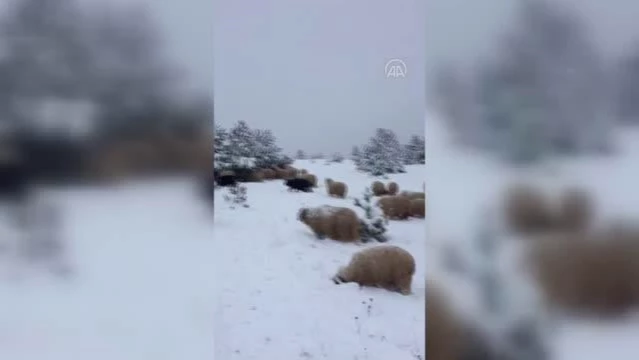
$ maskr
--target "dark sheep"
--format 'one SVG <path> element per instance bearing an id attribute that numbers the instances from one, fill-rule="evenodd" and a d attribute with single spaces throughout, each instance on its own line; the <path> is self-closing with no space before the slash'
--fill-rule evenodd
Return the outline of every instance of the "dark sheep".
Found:
<path id="1" fill-rule="evenodd" d="M 0 199 L 3 201 L 8 201 L 15 204 L 23 203 L 27 198 L 31 189 L 32 178 L 29 163 L 27 163 L 18 148 L 10 146 L 0 146 Z"/>
<path id="2" fill-rule="evenodd" d="M 284 183 L 289 189 L 289 191 L 293 191 L 312 192 L 312 189 L 313 185 L 309 180 L 301 178 L 293 178 L 285 181 Z"/>
<path id="3" fill-rule="evenodd" d="M 21 162 L 9 163 L 0 163 L 0 198 L 4 201 L 9 201 L 16 204 L 25 202 L 30 192 L 31 185 L 29 173 L 26 164 Z"/>
<path id="4" fill-rule="evenodd" d="M 235 175 L 222 175 L 218 177 L 216 183 L 217 181 L 218 186 L 225 187 L 229 187 L 234 186 L 238 183 L 237 182 Z"/>

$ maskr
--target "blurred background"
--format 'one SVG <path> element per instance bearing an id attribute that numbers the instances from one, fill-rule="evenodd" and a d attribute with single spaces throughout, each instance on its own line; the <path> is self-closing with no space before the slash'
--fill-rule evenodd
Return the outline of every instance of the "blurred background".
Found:
<path id="1" fill-rule="evenodd" d="M 0 3 L 0 298 L 0 359 L 108 358 L 210 358 L 212 353 L 212 324 L 209 313 L 215 294 L 206 275 L 211 273 L 212 224 L 211 196 L 202 187 L 212 175 L 213 91 L 211 1 L 181 1 L 19 0 Z M 188 346 L 180 338 L 191 339 Z"/>
<path id="2" fill-rule="evenodd" d="M 636 224 L 639 202 L 633 191 L 639 177 L 638 121 L 639 117 L 639 29 L 633 20 L 639 12 L 635 3 L 621 0 L 608 2 L 543 0 L 492 1 L 479 3 L 431 0 L 427 2 L 427 71 L 428 105 L 426 122 L 427 268 L 427 359 L 634 359 L 639 355 L 633 340 L 639 328 L 635 311 L 639 302 L 639 231 Z"/>

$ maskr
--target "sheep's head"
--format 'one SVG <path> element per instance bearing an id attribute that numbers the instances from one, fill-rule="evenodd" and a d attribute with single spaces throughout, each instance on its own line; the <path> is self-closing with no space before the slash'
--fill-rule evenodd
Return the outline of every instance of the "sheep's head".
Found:
<path id="1" fill-rule="evenodd" d="M 298 212 L 298 217 L 297 215 L 298 220 L 303 222 L 306 220 L 308 212 L 309 211 L 308 208 L 301 208 Z"/>

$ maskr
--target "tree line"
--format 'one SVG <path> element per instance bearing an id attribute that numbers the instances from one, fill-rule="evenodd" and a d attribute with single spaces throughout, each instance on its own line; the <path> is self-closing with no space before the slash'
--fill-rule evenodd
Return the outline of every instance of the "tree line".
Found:
<path id="1" fill-rule="evenodd" d="M 267 168 L 291 164 L 293 160 L 282 152 L 282 150 L 277 144 L 277 139 L 271 130 L 267 129 L 253 129 L 244 121 L 239 121 L 229 128 L 225 128 L 215 123 L 214 134 L 215 160 L 214 166 L 217 171 L 228 170 L 239 171 L 260 168 Z"/>
<path id="2" fill-rule="evenodd" d="M 184 127 L 188 124 L 210 121 L 212 102 L 205 94 L 181 96 L 182 68 L 169 60 L 159 28 L 147 8 L 140 5 L 86 2 L 77 0 L 11 0 L 0 20 L 0 41 L 2 52 L 0 59 L 0 121 L 5 127 L 37 131 L 38 115 L 32 110 L 52 99 L 87 102 L 95 106 L 95 132 L 103 136 L 123 136 L 159 127 Z"/>
<path id="3" fill-rule="evenodd" d="M 595 43 L 587 23 L 569 6 L 545 0 L 518 0 L 519 9 L 510 26 L 506 28 L 490 55 L 471 68 L 466 68 L 450 63 L 440 68 L 432 82 L 434 105 L 447 122 L 458 145 L 486 151 L 516 163 L 532 163 L 549 155 L 564 154 L 609 153 L 614 151 L 612 132 L 618 124 L 639 124 L 639 46 L 631 47 L 621 58 L 611 62 L 606 60 Z"/>

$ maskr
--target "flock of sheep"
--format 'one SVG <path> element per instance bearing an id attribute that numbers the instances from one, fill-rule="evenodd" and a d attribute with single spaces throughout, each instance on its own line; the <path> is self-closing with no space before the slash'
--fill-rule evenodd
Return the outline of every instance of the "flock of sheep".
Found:
<path id="1" fill-rule="evenodd" d="M 365 249 L 354 254 L 348 265 L 339 269 L 332 280 L 337 284 L 352 282 L 364 286 L 381 288 L 407 295 L 411 293 L 412 278 L 415 272 L 415 261 L 413 255 L 398 246 L 388 245 L 380 245 Z M 330 239 L 341 242 L 361 242 L 363 222 L 352 208 L 326 205 L 316 207 L 303 207 L 298 210 L 297 219 L 304 224 L 320 239 Z M 425 218 L 425 192 L 399 192 L 399 186 L 393 181 L 386 186 L 377 180 L 371 187 L 373 194 L 380 197 L 377 204 L 386 218 L 390 220 L 405 220 L 412 217 Z M 264 180 L 284 180 L 284 184 L 292 191 L 312 192 L 318 185 L 318 177 L 304 169 L 299 169 L 289 166 L 256 170 L 254 177 Z M 328 196 L 345 200 L 348 193 L 348 184 L 328 178 L 324 180 Z M 215 181 L 222 186 L 229 186 L 235 183 L 234 172 L 221 172 Z"/>
<path id="2" fill-rule="evenodd" d="M 525 243 L 524 267 L 530 271 L 540 290 L 543 299 L 549 307 L 579 316 L 601 318 L 618 316 L 639 307 L 639 283 L 635 280 L 639 274 L 639 227 L 624 221 L 609 223 L 597 219 L 594 203 L 587 191 L 573 187 L 567 188 L 558 193 L 552 194 L 530 184 L 519 184 L 509 187 L 503 197 L 503 216 L 504 230 Z M 429 360 L 460 360 L 472 358 L 471 353 L 477 353 L 477 342 L 468 339 L 470 326 L 450 307 L 450 302 L 442 288 L 432 280 L 427 281 L 426 305 L 426 353 Z M 503 358 L 490 356 L 486 359 Z"/>

